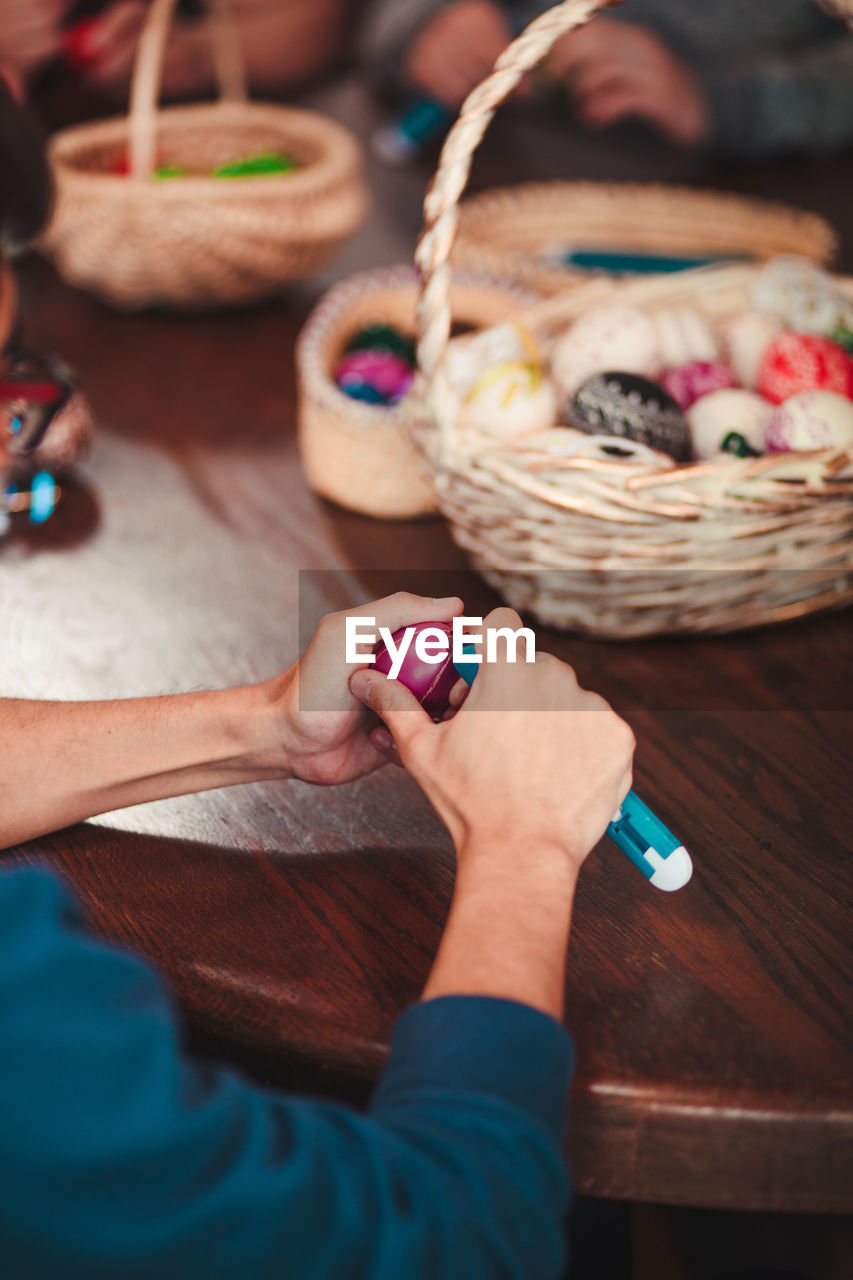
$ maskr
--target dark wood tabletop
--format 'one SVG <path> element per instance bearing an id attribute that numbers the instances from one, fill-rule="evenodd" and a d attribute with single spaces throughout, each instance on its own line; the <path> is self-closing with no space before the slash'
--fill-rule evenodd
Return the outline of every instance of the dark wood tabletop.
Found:
<path id="1" fill-rule="evenodd" d="M 601 691 L 637 731 L 636 787 L 693 852 L 695 878 L 675 896 L 656 892 L 608 841 L 601 842 L 581 875 L 568 963 L 567 1020 L 579 1054 L 572 1096 L 570 1155 L 577 1189 L 602 1196 L 702 1206 L 841 1212 L 853 1211 L 853 1058 L 850 932 L 851 623 L 849 610 L 737 636 L 615 644 L 539 631 L 539 645 L 573 661 L 583 684 Z M 440 519 L 384 525 L 341 511 L 316 499 L 303 483 L 295 440 L 294 340 L 313 296 L 307 288 L 243 312 L 194 317 L 159 314 L 122 317 L 62 284 L 45 264 L 30 259 L 21 268 L 28 335 L 74 363 L 97 411 L 98 444 L 46 527 L 7 539 L 0 552 L 0 694 L 66 698 L 138 695 L 238 684 L 272 675 L 292 662 L 298 652 L 300 571 L 312 570 L 311 591 L 331 608 L 404 586 L 439 593 L 457 589 L 476 614 L 497 601 L 470 573 Z M 419 996 L 447 913 L 455 866 L 449 839 L 416 785 L 390 766 L 358 784 L 324 790 L 297 783 L 253 785 L 116 812 L 9 852 L 13 858 L 46 860 L 66 874 L 103 932 L 144 952 L 162 969 L 189 1024 L 259 1063 L 299 1064 L 303 1083 L 333 1079 L 354 1096 L 377 1078 L 396 1014 Z"/>

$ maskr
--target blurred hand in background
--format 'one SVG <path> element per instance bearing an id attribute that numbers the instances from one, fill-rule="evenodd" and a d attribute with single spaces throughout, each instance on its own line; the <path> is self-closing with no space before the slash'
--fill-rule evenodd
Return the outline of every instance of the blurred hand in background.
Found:
<path id="1" fill-rule="evenodd" d="M 505 12 L 490 0 L 459 0 L 442 10 L 424 26 L 409 48 L 406 63 L 406 73 L 413 84 L 449 108 L 457 108 L 471 90 L 489 74 L 496 59 L 511 41 L 512 33 Z"/>
<path id="2" fill-rule="evenodd" d="M 605 127 L 627 117 L 643 119 L 655 126 L 672 141 L 685 147 L 698 147 L 706 141 L 711 128 L 710 109 L 700 82 L 689 68 L 653 32 L 641 26 L 598 16 L 595 21 L 562 37 L 555 46 L 547 63 L 548 78 L 568 84 L 573 94 L 579 119 L 593 127 Z"/>
<path id="3" fill-rule="evenodd" d="M 146 0 L 117 0 L 105 4 L 100 12 L 68 28 L 74 0 L 2 0 L 0 7 L 0 65 L 15 86 L 49 63 L 63 59 L 71 62 L 82 81 L 107 96 L 125 102 L 129 90 L 135 55 L 149 5 Z M 230 0 L 228 8 L 237 26 L 249 82 L 256 90 L 286 89 L 322 72 L 334 62 L 344 42 L 351 0 Z M 176 12 L 169 35 L 164 65 L 163 91 L 166 96 L 189 96 L 209 91 L 214 85 L 213 62 L 205 20 L 186 17 Z"/>

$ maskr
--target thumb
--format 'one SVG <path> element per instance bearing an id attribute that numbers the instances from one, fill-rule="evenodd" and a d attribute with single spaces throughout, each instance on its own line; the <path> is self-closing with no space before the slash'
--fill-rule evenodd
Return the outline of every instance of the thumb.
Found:
<path id="1" fill-rule="evenodd" d="M 412 693 L 402 684 L 368 668 L 361 668 L 352 674 L 349 683 L 350 690 L 354 696 L 366 705 L 383 720 L 391 731 L 398 749 L 404 750 L 406 745 L 419 730 L 432 725 L 431 719 Z"/>

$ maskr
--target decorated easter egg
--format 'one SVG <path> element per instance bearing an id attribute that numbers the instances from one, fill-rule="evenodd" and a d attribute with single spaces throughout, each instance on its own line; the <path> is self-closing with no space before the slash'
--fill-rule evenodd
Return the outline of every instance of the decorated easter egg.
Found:
<path id="1" fill-rule="evenodd" d="M 390 403 L 388 398 L 370 384 L 358 379 L 354 379 L 341 388 L 348 398 L 372 405 L 388 407 Z"/>
<path id="2" fill-rule="evenodd" d="M 707 320 L 696 309 L 684 307 L 672 307 L 650 313 L 651 322 L 655 332 L 660 363 L 666 367 L 678 366 L 692 361 L 715 362 L 719 356 L 719 344 Z"/>
<path id="3" fill-rule="evenodd" d="M 388 351 L 378 350 L 358 350 L 345 355 L 335 371 L 335 379 L 340 389 L 349 395 L 353 387 L 371 386 L 382 397 L 385 403 L 394 404 L 408 392 L 413 382 L 413 372 L 409 365 Z"/>
<path id="4" fill-rule="evenodd" d="M 632 439 L 669 455 L 680 462 L 690 457 L 690 438 L 687 423 L 676 401 L 656 383 L 632 373 L 620 371 L 607 371 L 587 379 L 577 391 L 568 409 L 569 425 L 593 435 L 608 435 Z"/>
<path id="5" fill-rule="evenodd" d="M 833 277 L 809 259 L 793 255 L 783 255 L 773 259 L 762 268 L 753 287 L 753 296 L 758 306 L 781 314 L 789 326 L 799 332 L 820 335 L 828 333 L 842 318 L 843 313 L 849 305 L 849 298 L 839 287 Z"/>
<path id="6" fill-rule="evenodd" d="M 543 357 L 538 344 L 532 336 L 520 326 L 507 322 L 498 326 L 473 334 L 465 334 L 451 340 L 447 347 L 446 371 L 450 387 L 463 399 L 484 376 L 497 367 L 513 364 L 543 365 Z"/>
<path id="7" fill-rule="evenodd" d="M 806 390 L 827 390 L 853 399 L 853 359 L 847 352 L 826 338 L 795 333 L 783 333 L 771 343 L 764 353 L 759 370 L 757 388 L 760 394 L 775 403 L 780 403 L 790 397 Z"/>
<path id="8" fill-rule="evenodd" d="M 755 393 L 743 389 L 729 388 L 713 392 L 695 402 L 687 412 L 693 456 L 701 460 L 713 457 L 720 452 L 761 453 L 765 451 L 765 438 L 773 411 L 773 405 Z M 745 443 L 745 449 L 733 448 L 727 441 L 733 434 Z"/>
<path id="9" fill-rule="evenodd" d="M 734 376 L 727 366 L 717 362 L 693 360 L 674 368 L 668 369 L 659 379 L 661 385 L 683 410 L 687 409 L 696 401 L 702 397 L 720 389 L 729 388 L 734 385 Z"/>
<path id="10" fill-rule="evenodd" d="M 413 368 L 415 364 L 415 344 L 412 338 L 391 325 L 377 322 L 366 326 L 351 336 L 344 348 L 346 353 L 362 350 L 383 350 L 391 353 Z"/>
<path id="11" fill-rule="evenodd" d="M 802 392 L 789 398 L 774 411 L 767 429 L 766 444 L 768 452 L 782 452 L 790 450 L 811 450 L 853 447 L 853 401 L 832 391 L 819 390 Z"/>
<path id="12" fill-rule="evenodd" d="M 482 375 L 468 392 L 461 407 L 460 422 L 464 426 L 503 441 L 515 441 L 553 426 L 556 415 L 556 398 L 553 388 L 538 365 L 520 362 L 509 362 L 491 369 Z"/>
<path id="13" fill-rule="evenodd" d="M 662 366 L 656 334 L 651 321 L 645 313 L 637 309 L 623 306 L 601 306 L 590 311 L 577 320 L 555 345 L 551 357 L 551 366 L 554 379 L 564 397 L 572 396 L 591 375 L 607 370 L 616 369 L 649 377 L 656 375 Z"/>
<path id="14" fill-rule="evenodd" d="M 81 391 L 75 388 L 70 397 L 55 416 L 43 438 L 28 459 L 35 465 L 48 468 L 56 476 L 68 471 L 83 459 L 89 451 L 94 437 L 94 421 L 90 404 Z"/>
<path id="15" fill-rule="evenodd" d="M 739 312 L 727 318 L 719 327 L 719 332 L 724 360 L 731 368 L 737 382 L 743 387 L 754 390 L 756 386 L 760 364 L 765 351 L 772 341 L 785 331 L 786 325 L 781 315 L 772 311 L 748 310 Z"/>
<path id="16" fill-rule="evenodd" d="M 404 628 L 394 633 L 392 639 L 395 646 L 399 647 L 407 630 L 413 631 L 413 635 L 396 678 L 411 691 L 429 714 L 437 718 L 447 709 L 451 691 L 459 678 L 452 661 L 452 628 L 446 623 L 420 623 L 411 628 Z M 418 637 L 425 633 L 430 633 L 421 643 L 425 645 L 429 640 L 428 654 L 439 654 L 441 637 L 447 637 L 447 651 L 437 662 L 430 662 L 418 655 L 417 648 Z M 386 676 L 390 674 L 393 663 L 392 653 L 383 645 L 377 652 L 375 670 Z"/>

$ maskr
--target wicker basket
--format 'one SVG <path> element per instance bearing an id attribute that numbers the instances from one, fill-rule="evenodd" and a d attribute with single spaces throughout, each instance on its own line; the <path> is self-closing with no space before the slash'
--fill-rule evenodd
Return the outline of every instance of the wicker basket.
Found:
<path id="1" fill-rule="evenodd" d="M 309 317 L 296 346 L 299 387 L 299 441 L 306 476 L 312 489 L 342 506 L 372 517 L 403 519 L 435 513 L 436 499 L 429 466 L 412 441 L 412 432 L 423 428 L 426 410 L 422 398 L 413 392 L 393 407 L 378 407 L 348 398 L 336 385 L 332 375 L 348 338 L 372 322 L 388 323 L 410 334 L 415 331 L 418 283 L 415 271 L 409 266 L 360 273 L 341 282 L 327 293 Z M 451 304 L 454 321 L 476 328 L 512 317 L 534 301 L 532 291 L 490 279 L 464 275 L 453 282 Z"/>
<path id="2" fill-rule="evenodd" d="M 763 260 L 792 252 L 829 266 L 838 250 L 838 234 L 820 215 L 780 204 L 729 193 L 653 184 L 574 182 L 553 181 L 500 188 L 470 198 L 462 204 L 459 231 L 453 251 L 454 267 L 496 272 L 529 284 L 542 293 L 554 293 L 588 277 L 584 271 L 558 263 L 559 256 L 573 249 L 632 251 L 683 257 L 740 256 Z"/>
<path id="3" fill-rule="evenodd" d="M 58 192 L 55 214 L 42 243 L 66 279 L 128 310 L 159 304 L 182 307 L 245 302 L 267 294 L 285 282 L 310 275 L 326 263 L 338 245 L 363 222 L 368 205 L 359 144 L 345 128 L 311 111 L 247 102 L 237 34 L 222 0 L 211 0 L 209 23 L 221 95 L 220 102 L 156 110 L 163 56 L 175 0 L 153 0 L 137 52 L 129 117 L 72 127 L 55 135 L 49 148 Z M 219 164 L 270 150 L 285 151 L 301 166 L 294 173 L 256 178 L 212 179 L 209 172 Z M 184 167 L 189 175 L 175 180 L 155 180 L 151 175 L 160 162 Z M 129 156 L 128 176 L 114 172 L 119 161 Z"/>
<path id="4" fill-rule="evenodd" d="M 853 450 L 791 453 L 689 465 L 661 471 L 642 463 L 574 457 L 556 460 L 524 447 L 485 447 L 457 429 L 458 405 L 446 377 L 445 360 L 449 329 L 450 255 L 458 222 L 458 201 L 466 182 L 472 156 L 497 106 L 564 32 L 588 20 L 598 8 L 597 0 L 566 0 L 536 19 L 499 59 L 493 73 L 467 99 L 445 143 L 436 175 L 425 201 L 425 227 L 417 253 L 423 284 L 419 308 L 419 361 L 428 382 L 432 419 L 420 437 L 432 465 L 440 508 L 477 569 L 516 607 L 527 609 L 547 624 L 613 638 L 732 630 L 776 622 L 853 601 Z M 652 308 L 688 302 L 717 317 L 744 306 L 757 267 L 734 266 L 620 284 L 598 279 L 545 301 L 521 319 L 541 337 L 605 297 Z"/>

